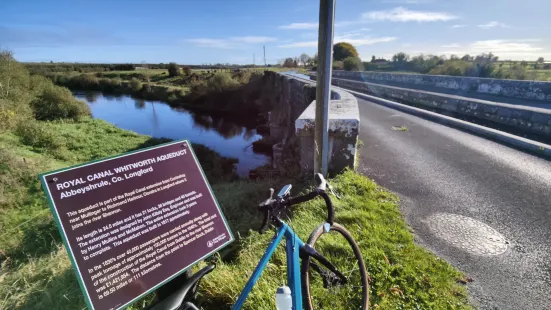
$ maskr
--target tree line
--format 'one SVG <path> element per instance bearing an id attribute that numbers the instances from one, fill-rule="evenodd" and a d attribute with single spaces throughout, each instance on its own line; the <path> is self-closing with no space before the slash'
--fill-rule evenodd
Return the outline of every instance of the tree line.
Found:
<path id="1" fill-rule="evenodd" d="M 373 55 L 370 61 L 362 61 L 356 49 L 352 44 L 345 42 L 338 42 L 333 47 L 333 70 L 361 71 L 405 71 L 426 74 L 460 76 L 485 77 L 508 79 L 537 79 L 537 73 L 531 69 L 551 69 L 551 64 L 546 64 L 543 57 L 539 57 L 536 62 L 529 63 L 525 61 L 500 61 L 498 56 L 490 52 L 477 55 L 466 54 L 461 57 L 454 55 L 449 56 L 423 55 L 411 56 L 403 52 L 397 53 L 389 59 L 379 58 Z M 279 62 L 284 67 L 294 68 L 302 66 L 307 67 L 316 71 L 318 60 L 317 54 L 311 57 L 305 53 L 297 57 L 284 59 Z"/>

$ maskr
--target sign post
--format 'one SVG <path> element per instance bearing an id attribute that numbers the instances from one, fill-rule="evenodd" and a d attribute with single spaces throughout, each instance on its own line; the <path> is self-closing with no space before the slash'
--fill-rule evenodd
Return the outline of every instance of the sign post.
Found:
<path id="1" fill-rule="evenodd" d="M 121 309 L 167 282 L 201 260 L 233 241 L 232 234 L 193 151 L 188 141 L 178 141 L 40 175 L 43 188 L 49 198 L 50 206 L 77 275 L 80 285 L 90 309 Z"/>
<path id="2" fill-rule="evenodd" d="M 329 156 L 328 121 L 330 94 L 332 74 L 333 46 L 334 21 L 335 15 L 335 4 L 336 0 L 320 0 L 318 46 L 318 63 L 316 83 L 316 99 L 315 122 L 315 146 L 314 169 L 314 173 L 321 173 L 325 176 L 327 176 Z"/>

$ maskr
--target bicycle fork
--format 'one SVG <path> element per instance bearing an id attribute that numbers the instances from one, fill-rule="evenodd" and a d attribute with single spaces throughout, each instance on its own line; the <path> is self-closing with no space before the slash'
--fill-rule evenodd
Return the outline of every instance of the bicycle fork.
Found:
<path id="1" fill-rule="evenodd" d="M 238 299 L 232 308 L 232 310 L 237 310 L 241 309 L 248 295 L 258 280 L 283 237 L 287 238 L 286 239 L 287 278 L 287 285 L 290 287 L 293 301 L 293 309 L 302 309 L 302 293 L 300 269 L 300 254 L 301 250 L 304 246 L 304 242 L 300 239 L 286 223 L 282 222 L 257 266 L 245 286 Z"/>

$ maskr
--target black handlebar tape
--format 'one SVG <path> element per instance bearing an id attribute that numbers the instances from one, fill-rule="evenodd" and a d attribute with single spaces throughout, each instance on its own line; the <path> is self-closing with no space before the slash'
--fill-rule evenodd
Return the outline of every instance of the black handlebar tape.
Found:
<path id="1" fill-rule="evenodd" d="M 326 204 L 327 208 L 328 215 L 327 222 L 331 225 L 333 225 L 334 219 L 334 208 L 330 199 L 329 195 L 324 191 L 320 191 L 319 195 L 323 198 Z"/>
<path id="2" fill-rule="evenodd" d="M 314 191 L 310 193 L 302 196 L 294 197 L 290 198 L 288 201 L 289 206 L 305 202 L 313 199 L 319 195 L 320 194 L 316 191 Z"/>

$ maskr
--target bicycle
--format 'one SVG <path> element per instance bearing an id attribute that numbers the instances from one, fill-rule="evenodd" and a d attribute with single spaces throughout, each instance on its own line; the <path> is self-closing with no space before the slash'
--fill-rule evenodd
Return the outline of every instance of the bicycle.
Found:
<path id="1" fill-rule="evenodd" d="M 247 297 L 258 280 L 283 237 L 286 239 L 287 283 L 291 290 L 293 309 L 369 309 L 369 286 L 367 272 L 358 245 L 348 231 L 341 225 L 334 222 L 334 208 L 326 189 L 333 191 L 321 174 L 316 174 L 317 187 L 308 194 L 296 197 L 290 197 L 291 184 L 287 185 L 282 188 L 275 199 L 273 198 L 274 190 L 270 188 L 270 198 L 260 204 L 258 209 L 265 215 L 259 232 L 263 233 L 272 225 L 278 228 L 276 232 L 260 261 L 231 310 L 241 309 Z M 320 195 L 325 201 L 327 209 L 327 221 L 316 228 L 310 235 L 308 240 L 305 244 L 295 233 L 289 225 L 279 218 L 286 213 L 290 207 L 313 199 Z M 214 269 L 214 265 L 209 265 L 193 275 L 176 291 L 153 306 L 151 310 L 171 309 L 190 310 L 198 310 L 192 300 L 203 277 Z M 347 296 L 346 305 L 338 304 L 325 305 L 325 302 L 338 303 L 341 299 L 329 295 L 328 292 Z M 344 270 L 336 267 L 335 263 L 352 262 L 353 268 L 349 270 Z M 340 243 L 334 241 L 339 236 L 344 238 L 348 247 L 343 249 Z M 351 252 L 353 256 L 343 257 Z"/>

